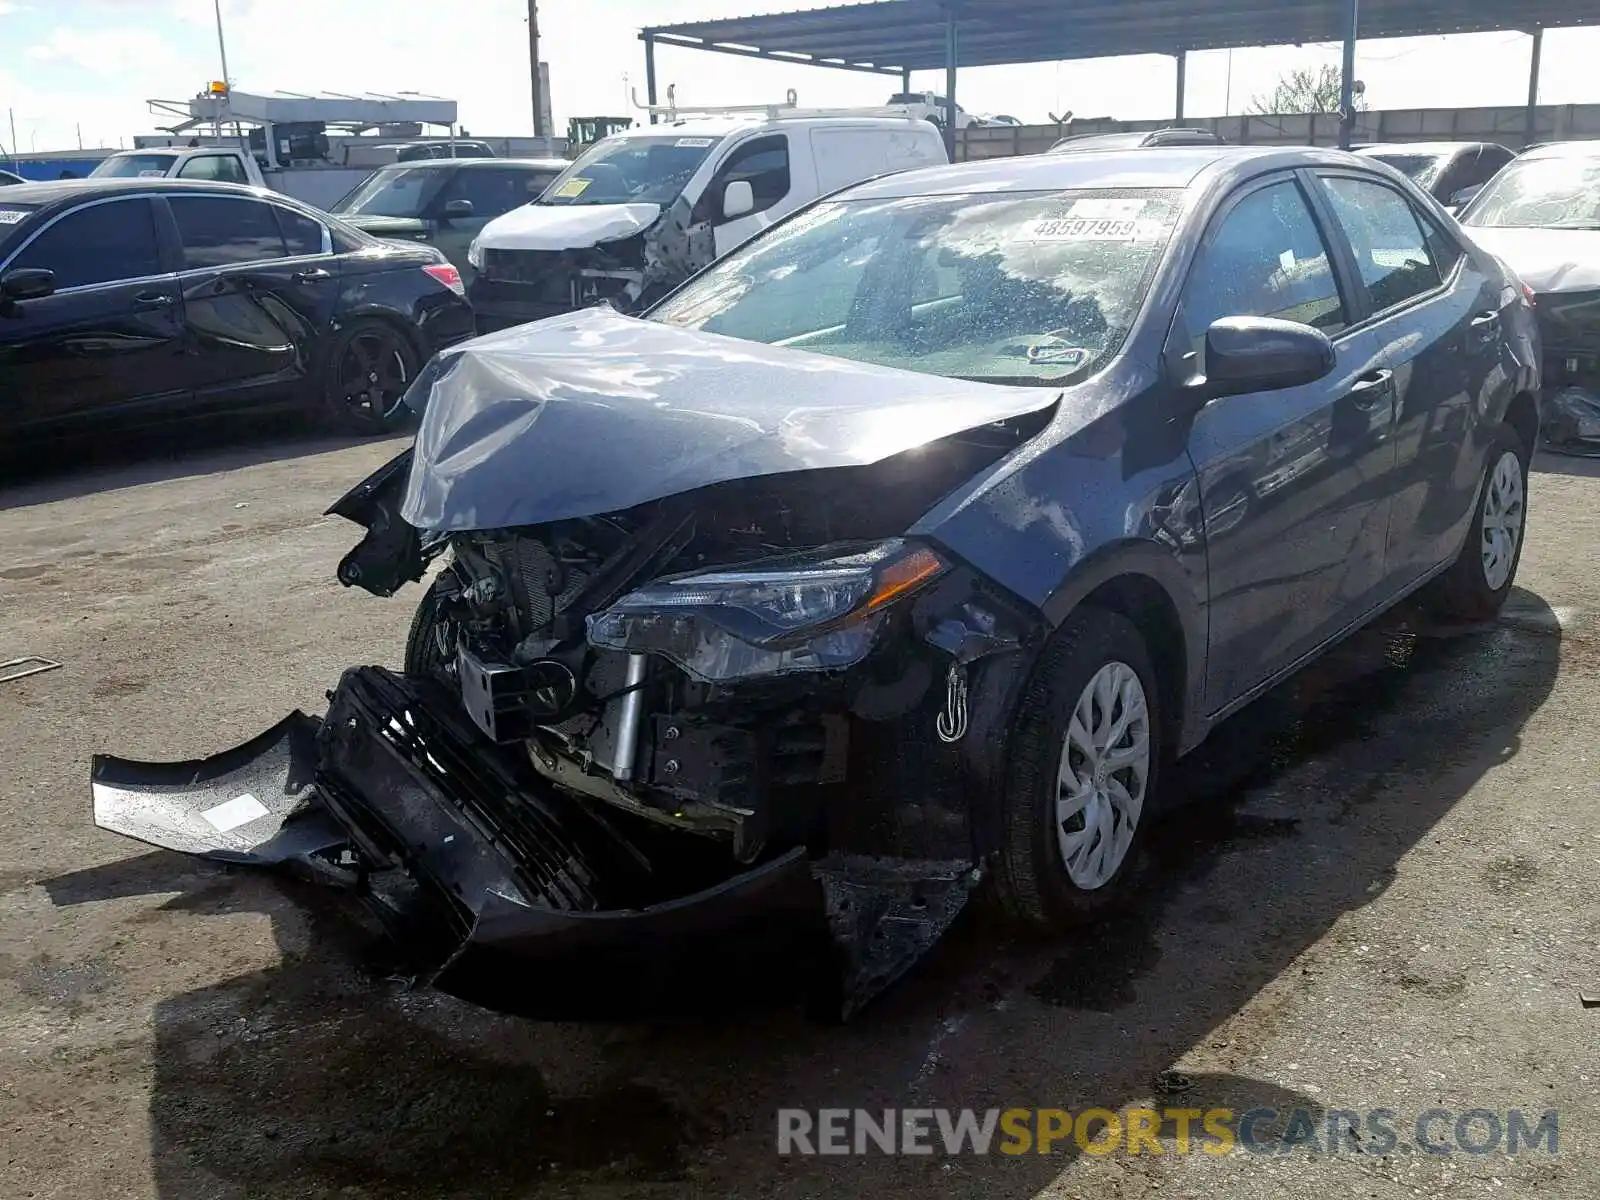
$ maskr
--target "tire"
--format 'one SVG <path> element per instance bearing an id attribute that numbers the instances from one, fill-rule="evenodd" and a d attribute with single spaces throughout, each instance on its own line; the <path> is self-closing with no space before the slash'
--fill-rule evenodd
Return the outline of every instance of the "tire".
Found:
<path id="1" fill-rule="evenodd" d="M 1509 425 L 1501 425 L 1489 451 L 1478 502 L 1466 541 L 1453 565 L 1430 585 L 1424 600 L 1431 614 L 1446 621 L 1482 622 L 1497 616 L 1513 587 L 1526 532 L 1526 498 L 1531 450 Z"/>
<path id="2" fill-rule="evenodd" d="M 1135 873 L 1166 749 L 1157 679 L 1142 637 L 1133 623 L 1118 614 L 1091 608 L 1076 613 L 1051 637 L 1036 667 L 1018 711 L 1002 797 L 1003 839 L 993 879 L 994 894 L 1005 913 L 1019 923 L 1046 931 L 1062 931 L 1095 916 L 1118 900 Z M 1113 750 L 1143 741 L 1143 759 L 1133 752 L 1134 765 L 1116 769 L 1102 756 L 1099 770 L 1079 748 L 1084 738 L 1076 732 L 1068 745 L 1076 711 L 1088 712 L 1090 740 L 1116 730 L 1118 716 L 1133 712 L 1142 698 L 1144 715 L 1127 723 L 1124 735 L 1108 744 Z M 1093 697 L 1092 684 L 1117 683 L 1116 700 L 1108 711 Z M 1069 768 L 1081 786 L 1065 791 L 1061 779 Z M 1077 811 L 1057 807 L 1070 795 L 1084 802 Z M 1094 871 L 1095 846 L 1104 841 L 1106 857 Z M 1101 815 L 1110 821 L 1111 838 L 1107 841 Z M 1122 787 L 1122 799 L 1116 801 L 1113 783 Z"/>
<path id="3" fill-rule="evenodd" d="M 419 356 L 409 337 L 395 326 L 377 319 L 360 319 L 344 327 L 330 343 L 316 387 L 316 402 L 321 424 L 334 431 L 353 435 L 378 436 L 403 428 L 411 414 L 402 401 L 407 388 L 419 372 Z"/>
<path id="4" fill-rule="evenodd" d="M 441 623 L 441 606 L 450 582 L 442 575 L 436 577 L 420 602 L 412 621 L 406 643 L 404 659 L 404 673 L 410 676 L 429 678 L 446 682 L 451 681 L 453 665 L 439 649 L 436 632 Z"/>

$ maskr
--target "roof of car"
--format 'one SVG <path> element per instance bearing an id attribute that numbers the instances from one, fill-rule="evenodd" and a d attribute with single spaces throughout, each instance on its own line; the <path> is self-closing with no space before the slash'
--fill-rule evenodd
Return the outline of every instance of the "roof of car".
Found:
<path id="1" fill-rule="evenodd" d="M 1309 147 L 1192 145 L 1100 150 L 991 159 L 911 170 L 867 181 L 848 191 L 851 198 L 889 198 L 945 193 L 1066 190 L 1077 188 L 1186 188 L 1207 170 L 1248 170 L 1313 165 L 1367 164 L 1341 151 Z"/>
<path id="2" fill-rule="evenodd" d="M 1354 151 L 1364 155 L 1403 154 L 1445 156 L 1464 150 L 1492 144 L 1480 141 L 1438 141 L 1436 142 L 1405 142 L 1364 144 Z"/>
<path id="3" fill-rule="evenodd" d="M 922 118 L 866 113 L 856 117 L 835 109 L 836 115 L 809 115 L 802 109 L 794 115 L 787 115 L 780 109 L 776 119 L 762 113 L 709 116 L 686 116 L 670 124 L 663 123 L 638 125 L 612 133 L 606 140 L 669 136 L 722 138 L 732 134 L 770 127 L 792 128 L 809 124 L 869 126 L 903 131 L 911 123 L 919 129 L 930 127 Z"/>
<path id="4" fill-rule="evenodd" d="M 1600 157 L 1600 141 L 1565 141 L 1541 144 L 1524 151 L 1520 158 L 1586 157 Z"/>
<path id="5" fill-rule="evenodd" d="M 424 159 L 386 164 L 376 169 L 386 171 L 431 167 L 440 168 L 454 166 L 465 168 L 520 167 L 539 170 L 563 170 L 572 164 L 570 160 L 554 157 L 531 158 L 463 157 L 453 159 L 447 157 Z"/>

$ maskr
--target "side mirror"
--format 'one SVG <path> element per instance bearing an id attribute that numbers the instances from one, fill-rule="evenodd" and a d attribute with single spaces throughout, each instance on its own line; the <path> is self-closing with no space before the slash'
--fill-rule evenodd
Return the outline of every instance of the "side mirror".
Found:
<path id="1" fill-rule="evenodd" d="M 1300 323 L 1272 318 L 1248 316 L 1220 318 L 1207 329 L 1205 348 L 1205 392 L 1212 397 L 1283 389 L 1315 382 L 1331 373 L 1335 365 L 1335 351 L 1329 338 L 1320 331 Z"/>
<path id="2" fill-rule="evenodd" d="M 736 180 L 727 184 L 723 195 L 722 214 L 725 219 L 732 219 L 750 213 L 754 208 L 754 198 L 752 186 L 748 180 Z"/>
<path id="3" fill-rule="evenodd" d="M 444 219 L 462 219 L 471 218 L 474 214 L 474 205 L 470 200 L 462 199 L 453 199 L 446 203 L 443 210 Z"/>
<path id="4" fill-rule="evenodd" d="M 18 302 L 45 298 L 55 294 L 55 276 L 51 270 L 39 268 L 19 268 L 8 272 L 0 280 L 0 298 L 12 302 Z"/>

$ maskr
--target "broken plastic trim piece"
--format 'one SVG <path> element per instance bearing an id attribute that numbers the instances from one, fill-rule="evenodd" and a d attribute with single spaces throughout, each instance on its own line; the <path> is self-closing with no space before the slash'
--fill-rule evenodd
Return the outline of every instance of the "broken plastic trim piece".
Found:
<path id="1" fill-rule="evenodd" d="M 64 664 L 38 656 L 25 656 L 0 663 L 0 684 L 11 682 L 59 668 Z"/>

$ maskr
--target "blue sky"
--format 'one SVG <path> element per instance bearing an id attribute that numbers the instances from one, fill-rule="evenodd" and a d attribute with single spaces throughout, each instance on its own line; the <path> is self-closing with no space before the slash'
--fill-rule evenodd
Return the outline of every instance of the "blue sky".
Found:
<path id="1" fill-rule="evenodd" d="M 475 0 L 453 7 L 439 0 L 221 0 L 234 85 L 255 90 L 420 91 L 456 98 L 467 129 L 483 135 L 529 133 L 525 0 Z M 5 109 L 14 111 L 20 152 L 77 145 L 110 144 L 156 128 L 145 99 L 187 97 L 219 73 L 211 0 L 0 0 L 0 144 L 11 147 Z M 643 57 L 636 33 L 640 25 L 816 5 L 767 0 L 540 0 L 543 57 L 550 63 L 558 131 L 570 115 L 616 113 L 632 84 L 642 92 Z M 1358 70 L 1374 108 L 1519 104 L 1525 99 L 1529 38 L 1515 33 L 1361 43 Z M 963 71 L 958 94 L 967 109 L 1042 121 L 1050 111 L 1150 119 L 1171 116 L 1174 68 L 1170 58 L 1136 58 Z M 886 78 L 729 58 L 664 47 L 658 54 L 658 80 L 677 83 L 682 102 L 725 103 L 777 100 L 792 86 L 807 104 L 880 104 L 896 85 Z M 1221 52 L 1190 55 L 1188 114 L 1239 111 L 1289 67 L 1338 61 L 1336 46 L 1242 50 Z M 1600 29 L 1547 32 L 1541 99 L 1548 103 L 1599 102 Z M 928 73 L 915 86 L 942 84 L 942 74 Z"/>

